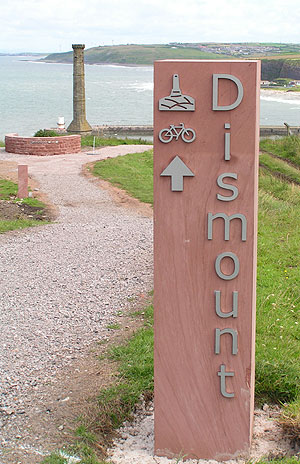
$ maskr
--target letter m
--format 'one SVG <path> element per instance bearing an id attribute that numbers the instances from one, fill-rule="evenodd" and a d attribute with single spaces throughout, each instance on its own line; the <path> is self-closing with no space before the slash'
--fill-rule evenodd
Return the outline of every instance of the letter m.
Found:
<path id="1" fill-rule="evenodd" d="M 208 240 L 212 240 L 213 236 L 213 220 L 220 218 L 224 219 L 224 226 L 225 230 L 224 237 L 226 241 L 228 241 L 230 237 L 230 224 L 231 220 L 236 219 L 240 219 L 241 221 L 241 233 L 242 241 L 246 241 L 247 229 L 247 221 L 244 215 L 242 214 L 234 214 L 229 216 L 225 213 L 218 213 L 214 215 L 212 213 L 208 213 Z"/>

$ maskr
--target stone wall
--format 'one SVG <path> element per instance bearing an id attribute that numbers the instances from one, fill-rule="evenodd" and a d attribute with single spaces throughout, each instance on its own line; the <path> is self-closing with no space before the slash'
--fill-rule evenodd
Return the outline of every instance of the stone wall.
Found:
<path id="1" fill-rule="evenodd" d="M 66 154 L 79 153 L 81 150 L 81 135 L 73 135 L 53 137 L 22 137 L 17 134 L 9 134 L 5 136 L 5 149 L 7 152 L 27 155 L 46 156 Z"/>

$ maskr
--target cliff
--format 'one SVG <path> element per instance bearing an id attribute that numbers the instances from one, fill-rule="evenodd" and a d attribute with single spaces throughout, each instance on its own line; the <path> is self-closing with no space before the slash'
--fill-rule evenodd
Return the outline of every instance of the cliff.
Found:
<path id="1" fill-rule="evenodd" d="M 277 60 L 273 59 L 271 60 L 265 59 L 267 60 L 262 60 L 262 80 L 267 80 L 271 81 L 277 78 L 287 78 L 300 80 L 300 59 L 281 59 Z"/>

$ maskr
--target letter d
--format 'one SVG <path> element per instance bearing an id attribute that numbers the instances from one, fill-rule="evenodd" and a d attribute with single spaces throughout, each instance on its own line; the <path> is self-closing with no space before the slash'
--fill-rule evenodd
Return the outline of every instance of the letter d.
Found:
<path id="1" fill-rule="evenodd" d="M 232 75 L 228 74 L 213 74 L 213 105 L 212 107 L 213 111 L 227 111 L 231 110 L 235 108 L 241 103 L 243 96 L 243 87 L 241 81 L 236 77 Z M 218 103 L 218 93 L 219 79 L 227 79 L 233 81 L 236 85 L 238 90 L 238 94 L 236 99 L 235 102 L 230 105 L 226 106 L 219 106 Z"/>

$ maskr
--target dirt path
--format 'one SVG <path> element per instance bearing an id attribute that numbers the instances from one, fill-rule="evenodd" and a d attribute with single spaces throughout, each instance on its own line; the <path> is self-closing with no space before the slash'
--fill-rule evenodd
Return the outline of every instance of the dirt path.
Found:
<path id="1" fill-rule="evenodd" d="M 0 464 L 37 464 L 46 452 L 56 449 L 68 439 L 76 417 L 102 386 L 107 384 L 113 375 L 112 367 L 98 362 L 97 357 L 103 349 L 102 343 L 130 333 L 133 323 L 127 319 L 126 312 L 130 306 L 129 300 L 152 289 L 152 221 L 150 208 L 141 206 L 113 189 L 108 193 L 108 185 L 90 178 L 88 171 L 82 172 L 82 166 L 96 160 L 149 149 L 149 146 L 123 146 L 100 149 L 95 155 L 81 154 L 50 157 L 18 156 L 0 151 L 0 175 L 16 180 L 17 163 L 28 164 L 34 193 L 49 204 L 55 205 L 57 217 L 53 224 L 0 235 L 0 265 L 2 278 L 0 284 L 0 323 L 4 334 L 0 342 L 0 376 L 2 380 L 0 390 Z M 117 334 L 106 327 L 117 319 L 122 327 Z"/>

